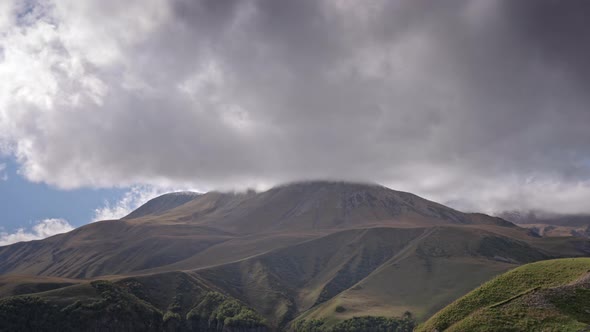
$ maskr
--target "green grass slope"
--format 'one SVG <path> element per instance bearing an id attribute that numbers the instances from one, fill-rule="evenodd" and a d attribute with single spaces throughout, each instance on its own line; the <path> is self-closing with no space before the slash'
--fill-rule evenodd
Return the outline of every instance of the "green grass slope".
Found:
<path id="1" fill-rule="evenodd" d="M 431 228 L 423 233 L 365 277 L 337 294 L 327 301 L 316 306 L 299 316 L 296 320 L 325 320 L 328 326 L 336 324 L 340 321 L 360 316 L 377 316 L 398 317 L 409 311 L 420 321 L 424 321 L 446 305 L 487 280 L 520 264 L 546 259 L 551 256 L 546 251 L 526 242 L 526 237 L 516 238 L 503 236 L 493 232 L 476 228 L 451 226 Z"/>
<path id="2" fill-rule="evenodd" d="M 277 326 L 283 326 L 299 313 L 327 300 L 350 287 L 365 277 L 398 252 L 408 245 L 411 240 L 419 236 L 427 229 L 420 228 L 406 228 L 402 229 L 390 228 L 375 228 L 342 231 L 317 239 L 312 240 L 234 263 L 196 271 L 199 276 L 255 308 Z"/>
<path id="3" fill-rule="evenodd" d="M 325 327 L 332 327 L 342 321 L 363 316 L 401 317 L 408 310 L 419 321 L 424 321 L 454 300 L 493 277 L 522 264 L 557 257 L 553 242 L 548 247 L 543 240 L 527 235 L 526 230 L 512 229 L 507 233 L 503 227 L 440 226 L 427 228 L 379 228 L 347 230 L 230 264 L 194 271 L 202 278 L 254 308 L 276 326 L 283 327 L 295 320 L 323 320 Z"/>
<path id="4" fill-rule="evenodd" d="M 0 298 L 26 294 L 43 292 L 73 285 L 83 282 L 83 281 L 76 279 L 68 279 L 52 277 L 46 277 L 15 275 L 9 275 L 7 276 L 0 276 Z"/>
<path id="5" fill-rule="evenodd" d="M 565 258 L 567 259 L 548 260 L 524 265 L 501 275 L 469 293 L 443 309 L 419 327 L 416 331 L 580 331 L 588 327 L 590 323 L 590 258 Z"/>
<path id="6" fill-rule="evenodd" d="M 107 280 L 98 280 L 38 293 L 16 296 L 11 296 L 0 299 L 0 331 L 191 331 L 244 331 L 261 332 L 269 330 L 264 318 L 243 303 L 211 287 L 191 274 L 178 272 Z"/>

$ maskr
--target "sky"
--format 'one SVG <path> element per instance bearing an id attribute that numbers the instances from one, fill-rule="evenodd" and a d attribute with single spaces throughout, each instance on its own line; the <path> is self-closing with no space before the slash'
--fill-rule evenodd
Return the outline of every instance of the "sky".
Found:
<path id="1" fill-rule="evenodd" d="M 0 2 L 0 221 L 0 243 L 45 236 L 103 218 L 118 218 L 152 196 L 174 189 L 213 190 L 264 189 L 280 183 L 303 180 L 328 179 L 376 182 L 394 189 L 408 191 L 462 210 L 492 213 L 515 210 L 538 210 L 559 213 L 590 213 L 590 49 L 590 2 L 583 0 L 365 0 L 126 0 L 5 0 Z"/>
<path id="2" fill-rule="evenodd" d="M 148 200 L 163 193 L 178 190 L 175 188 L 164 188 L 138 185 L 127 188 L 81 188 L 73 190 L 60 190 L 43 183 L 33 183 L 18 174 L 18 164 L 5 159 L 0 165 L 0 237 L 0 246 L 16 242 L 39 239 L 52 235 L 65 232 L 93 221 L 116 219 L 124 216 Z"/>

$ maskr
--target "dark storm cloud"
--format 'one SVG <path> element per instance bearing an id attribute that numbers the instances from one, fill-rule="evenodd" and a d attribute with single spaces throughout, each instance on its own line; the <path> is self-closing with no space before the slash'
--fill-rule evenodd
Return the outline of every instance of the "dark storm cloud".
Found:
<path id="1" fill-rule="evenodd" d="M 590 192 L 590 119 L 588 91 L 590 22 L 585 21 L 590 5 L 583 1 L 419 1 L 157 1 L 121 4 L 117 2 L 56 3 L 26 34 L 8 29 L 1 42 L 5 51 L 4 74 L 19 72 L 23 61 L 36 61 L 15 54 L 42 52 L 47 55 L 34 74 L 36 89 L 23 89 L 29 83 L 13 79 L 6 87 L 25 92 L 1 98 L 0 126 L 6 150 L 18 157 L 28 178 L 65 187 L 135 184 L 193 184 L 203 187 L 242 187 L 313 178 L 333 178 L 375 181 L 470 209 L 548 208 L 566 212 L 587 211 L 587 199 Z M 42 40 L 42 50 L 35 49 L 26 41 Z"/>
<path id="2" fill-rule="evenodd" d="M 519 1 L 507 2 L 508 12 L 511 18 L 512 27 L 516 37 L 526 43 L 532 55 L 540 56 L 551 65 L 569 72 L 571 74 L 577 76 L 584 88 L 588 88 L 587 83 L 589 82 L 590 68 L 587 61 L 590 57 L 590 34 L 588 20 L 590 13 L 590 7 L 586 1 L 579 0 L 565 2 L 561 1 L 540 1 L 536 3 L 529 1 Z"/>

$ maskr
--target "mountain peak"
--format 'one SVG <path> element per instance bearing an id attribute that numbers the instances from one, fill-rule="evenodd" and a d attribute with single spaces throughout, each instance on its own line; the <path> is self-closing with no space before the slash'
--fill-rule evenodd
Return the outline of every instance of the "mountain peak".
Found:
<path id="1" fill-rule="evenodd" d="M 133 219 L 149 215 L 158 215 L 184 204 L 202 195 L 199 193 L 188 191 L 183 191 L 179 192 L 174 192 L 161 195 L 150 200 L 121 219 Z"/>
<path id="2" fill-rule="evenodd" d="M 269 190 L 284 188 L 336 188 L 340 189 L 345 188 L 387 188 L 379 184 L 368 182 L 347 181 L 341 180 L 306 180 L 300 181 L 289 182 L 275 186 Z"/>
<path id="3" fill-rule="evenodd" d="M 124 218 L 131 219 L 150 216 L 150 220 L 160 216 L 165 220 L 201 225 L 225 231 L 243 234 L 265 231 L 308 231 L 324 229 L 338 229 L 362 227 L 373 225 L 402 225 L 463 224 L 501 224 L 495 218 L 466 214 L 407 192 L 396 191 L 375 183 L 317 180 L 286 183 L 262 192 L 226 192 L 212 191 L 204 194 L 188 193 L 174 193 L 163 195 L 151 200 Z"/>

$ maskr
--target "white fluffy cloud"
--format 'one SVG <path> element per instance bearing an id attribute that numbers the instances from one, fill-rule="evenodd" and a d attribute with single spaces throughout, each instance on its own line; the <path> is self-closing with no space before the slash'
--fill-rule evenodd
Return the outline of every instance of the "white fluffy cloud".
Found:
<path id="1" fill-rule="evenodd" d="M 144 185 L 160 187 L 196 186 L 200 188 L 263 187 L 285 181 L 326 178 L 374 181 L 441 201 L 484 211 L 513 208 L 554 209 L 590 212 L 585 200 L 590 194 L 590 120 L 588 92 L 590 86 L 588 2 L 573 1 L 555 6 L 552 0 L 497 1 L 493 6 L 486 0 L 461 1 L 407 0 L 394 1 L 288 0 L 133 0 L 129 1 L 99 0 L 12 0 L 0 5 L 0 151 L 16 157 L 26 178 L 64 188 Z M 97 218 L 119 217 L 136 203 L 121 202 L 97 210 Z"/>
<path id="2" fill-rule="evenodd" d="M 46 219 L 39 221 L 30 229 L 19 228 L 16 232 L 12 233 L 0 232 L 0 246 L 2 246 L 24 241 L 40 240 L 55 235 L 71 231 L 73 228 L 66 220 L 62 219 L 50 218 L 52 219 Z"/>

